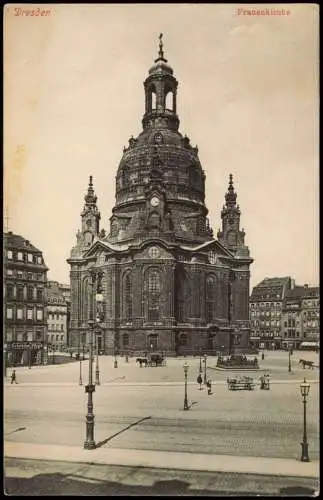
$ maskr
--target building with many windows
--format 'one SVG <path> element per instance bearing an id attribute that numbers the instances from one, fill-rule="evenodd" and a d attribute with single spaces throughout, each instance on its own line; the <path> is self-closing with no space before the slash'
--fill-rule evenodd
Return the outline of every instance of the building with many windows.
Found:
<path id="1" fill-rule="evenodd" d="M 240 227 L 240 209 L 237 204 L 232 175 L 229 176 L 229 184 L 221 214 L 222 226 L 215 239 L 208 218 L 208 210 L 205 204 L 205 174 L 198 157 L 198 148 L 190 143 L 190 139 L 179 132 L 179 119 L 177 113 L 177 92 L 178 82 L 165 58 L 161 40 L 158 55 L 144 83 L 145 111 L 142 122 L 143 130 L 136 138 L 131 136 L 123 154 L 116 176 L 116 201 L 112 211 L 109 230 L 100 229 L 100 214 L 91 176 L 81 217 L 81 229 L 77 234 L 77 241 L 69 257 L 71 292 L 71 345 L 76 346 L 89 342 L 89 322 L 95 313 L 94 296 L 100 272 L 103 298 L 100 327 L 97 333 L 99 349 L 107 352 L 124 351 L 162 350 L 171 355 L 197 352 L 201 349 L 205 352 L 244 350 L 249 346 L 249 267 L 253 260 L 245 243 L 245 232 Z"/>
<path id="2" fill-rule="evenodd" d="M 319 336 L 320 320 L 319 305 L 320 301 L 319 296 L 319 287 L 311 287 L 305 285 L 303 286 L 296 286 L 287 292 L 283 302 L 282 315 L 282 322 L 283 340 L 282 344 L 284 348 L 293 348 L 297 349 L 302 346 L 307 347 L 319 345 Z"/>
<path id="3" fill-rule="evenodd" d="M 320 287 L 311 287 L 306 284 L 304 286 L 304 293 L 302 297 L 302 311 L 303 333 L 303 341 L 317 343 L 319 343 L 320 339 Z"/>
<path id="4" fill-rule="evenodd" d="M 269 349 L 278 349 L 282 347 L 282 342 L 283 338 L 282 331 L 282 316 L 283 300 L 286 294 L 294 285 L 294 281 L 290 277 L 276 278 L 266 278 L 253 288 L 250 300 L 250 316 L 251 332 L 250 341 L 255 347 Z"/>
<path id="5" fill-rule="evenodd" d="M 48 281 L 47 286 L 47 298 L 48 302 L 47 309 L 48 337 L 48 345 L 50 349 L 57 350 L 57 349 L 61 350 L 68 345 L 68 339 L 69 303 L 68 299 L 69 293 L 69 289 L 68 285 L 62 285 L 55 281 Z"/>
<path id="6" fill-rule="evenodd" d="M 259 348 L 272 349 L 280 349 L 296 348 L 313 344 L 313 347 L 319 344 L 320 315 L 319 310 L 319 287 L 295 286 L 295 281 L 289 277 L 282 278 L 266 278 L 253 289 L 250 299 L 250 315 L 251 333 L 250 340 L 253 345 Z"/>
<path id="7" fill-rule="evenodd" d="M 41 250 L 37 249 L 31 242 L 19 235 L 14 234 L 10 231 L 4 234 L 4 345 L 7 364 L 12 365 L 22 364 L 28 365 L 45 363 L 47 359 L 46 352 L 47 330 L 46 293 L 47 273 L 48 269 L 44 261 Z"/>

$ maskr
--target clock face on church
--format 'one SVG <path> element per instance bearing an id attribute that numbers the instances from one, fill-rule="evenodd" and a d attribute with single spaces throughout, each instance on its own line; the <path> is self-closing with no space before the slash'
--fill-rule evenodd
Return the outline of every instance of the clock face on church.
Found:
<path id="1" fill-rule="evenodd" d="M 159 132 L 157 132 L 154 136 L 154 142 L 158 144 L 161 144 L 163 141 L 163 137 L 161 133 Z"/>
<path id="2" fill-rule="evenodd" d="M 156 207 L 159 205 L 160 201 L 158 197 L 157 196 L 153 196 L 150 201 L 151 206 Z"/>

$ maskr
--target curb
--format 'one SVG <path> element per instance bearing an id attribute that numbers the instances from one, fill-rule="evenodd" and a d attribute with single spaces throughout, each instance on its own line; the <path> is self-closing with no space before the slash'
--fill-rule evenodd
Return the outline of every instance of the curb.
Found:
<path id="1" fill-rule="evenodd" d="M 14 442 L 4 442 L 4 457 L 9 458 L 60 461 L 79 463 L 100 464 L 175 470 L 216 472 L 223 472 L 279 476 L 315 478 L 319 477 L 319 461 L 305 463 L 294 459 L 288 459 L 223 455 L 199 454 L 184 452 L 170 452 L 151 450 L 125 449 L 115 448 L 97 448 L 93 450 L 86 450 L 80 447 L 65 447 L 54 445 L 22 443 Z"/>

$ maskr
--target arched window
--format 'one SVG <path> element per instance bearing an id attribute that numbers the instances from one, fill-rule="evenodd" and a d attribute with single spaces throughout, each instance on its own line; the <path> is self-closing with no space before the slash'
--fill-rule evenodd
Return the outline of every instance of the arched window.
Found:
<path id="1" fill-rule="evenodd" d="M 147 271 L 146 280 L 146 289 L 148 293 L 148 320 L 155 321 L 159 319 L 160 315 L 160 306 L 161 284 L 160 273 L 155 269 L 151 269 Z"/>
<path id="2" fill-rule="evenodd" d="M 132 319 L 132 283 L 131 274 L 129 271 L 124 277 L 123 298 L 124 296 L 124 315 L 125 319 L 129 320 Z"/>
<path id="3" fill-rule="evenodd" d="M 148 109 L 147 111 L 149 112 L 155 109 L 156 109 L 156 89 L 154 85 L 151 85 L 149 89 L 148 90 Z"/>
<path id="4" fill-rule="evenodd" d="M 187 346 L 188 344 L 188 339 L 186 334 L 180 334 L 179 339 L 179 344 L 182 346 Z"/>
<path id="5" fill-rule="evenodd" d="M 214 277 L 207 277 L 206 286 L 206 318 L 207 322 L 210 322 L 214 320 L 215 300 L 215 281 Z"/>
<path id="6" fill-rule="evenodd" d="M 154 212 L 150 214 L 149 221 L 149 228 L 156 229 L 158 229 L 160 226 L 160 217 L 158 213 Z"/>
<path id="7" fill-rule="evenodd" d="M 170 90 L 166 93 L 165 98 L 165 109 L 172 111 L 173 111 L 174 101 L 173 92 Z"/>

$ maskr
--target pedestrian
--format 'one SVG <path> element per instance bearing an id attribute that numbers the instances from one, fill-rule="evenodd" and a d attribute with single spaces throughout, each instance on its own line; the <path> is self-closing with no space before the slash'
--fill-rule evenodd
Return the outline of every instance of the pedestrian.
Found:
<path id="1" fill-rule="evenodd" d="M 12 385 L 14 381 L 17 385 L 16 375 L 16 372 L 14 369 L 11 375 L 11 383 Z"/>
<path id="2" fill-rule="evenodd" d="M 207 381 L 207 382 L 206 386 L 207 384 L 208 395 L 211 395 L 212 393 L 212 382 L 210 378 Z"/>
<path id="3" fill-rule="evenodd" d="M 200 373 L 199 374 L 197 378 L 197 382 L 200 386 L 200 390 L 202 389 L 201 385 L 203 380 L 202 381 L 202 377 Z"/>

